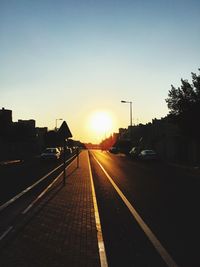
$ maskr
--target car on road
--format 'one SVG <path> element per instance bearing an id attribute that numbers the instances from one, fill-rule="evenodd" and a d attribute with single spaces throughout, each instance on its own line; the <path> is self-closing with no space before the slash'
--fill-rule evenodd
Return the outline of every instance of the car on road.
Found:
<path id="1" fill-rule="evenodd" d="M 138 158 L 142 160 L 156 160 L 157 158 L 157 154 L 154 150 L 150 149 L 145 149 L 147 150 L 143 150 L 138 154 Z"/>
<path id="2" fill-rule="evenodd" d="M 137 159 L 139 154 L 139 150 L 138 147 L 133 147 L 129 152 L 129 154 L 128 154 L 131 158 L 136 159 Z"/>
<path id="3" fill-rule="evenodd" d="M 41 155 L 41 159 L 44 160 L 57 160 L 61 157 L 61 153 L 58 148 L 46 148 L 45 150 Z"/>

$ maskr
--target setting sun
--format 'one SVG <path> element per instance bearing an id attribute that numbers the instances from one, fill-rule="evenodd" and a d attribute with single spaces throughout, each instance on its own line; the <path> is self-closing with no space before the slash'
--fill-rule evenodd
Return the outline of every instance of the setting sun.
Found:
<path id="1" fill-rule="evenodd" d="M 99 135 L 105 134 L 103 135 L 105 135 L 111 132 L 111 131 L 113 127 L 113 119 L 110 113 L 105 111 L 96 111 L 90 116 L 89 121 L 89 128 L 94 132 Z"/>

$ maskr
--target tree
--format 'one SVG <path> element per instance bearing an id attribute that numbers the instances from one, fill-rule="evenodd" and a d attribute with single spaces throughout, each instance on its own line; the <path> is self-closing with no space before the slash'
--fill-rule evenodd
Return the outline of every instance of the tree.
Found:
<path id="1" fill-rule="evenodd" d="M 185 135 L 196 138 L 200 138 L 199 120 L 200 114 L 200 74 L 191 73 L 192 77 L 192 83 L 190 83 L 186 80 L 181 79 L 181 87 L 176 88 L 171 84 L 171 89 L 168 94 L 168 98 L 166 100 L 169 110 L 169 116 L 179 125 Z"/>

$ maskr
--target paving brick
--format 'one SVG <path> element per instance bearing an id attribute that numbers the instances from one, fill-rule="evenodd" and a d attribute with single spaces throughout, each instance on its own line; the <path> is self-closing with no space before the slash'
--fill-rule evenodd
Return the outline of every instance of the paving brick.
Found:
<path id="1" fill-rule="evenodd" d="M 64 266 L 75 267 L 99 267 L 100 263 L 98 249 L 94 211 L 87 156 L 87 151 L 83 151 L 80 155 L 80 160 L 79 168 L 76 168 L 76 161 L 67 169 L 67 177 L 65 186 L 61 186 L 57 193 L 50 197 L 48 201 L 44 198 L 37 207 L 37 213 L 34 208 L 28 215 L 30 218 L 27 223 L 23 225 L 18 233 L 3 248 L 0 254 L 0 267 L 60 267 Z"/>

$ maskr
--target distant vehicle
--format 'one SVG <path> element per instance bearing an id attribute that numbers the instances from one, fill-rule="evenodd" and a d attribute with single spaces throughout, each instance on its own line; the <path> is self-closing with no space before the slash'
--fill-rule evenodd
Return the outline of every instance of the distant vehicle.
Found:
<path id="1" fill-rule="evenodd" d="M 109 150 L 110 153 L 116 153 L 114 154 L 118 153 L 118 151 L 117 147 L 111 147 Z"/>
<path id="2" fill-rule="evenodd" d="M 61 154 L 61 153 L 58 148 L 46 148 L 45 150 L 41 155 L 41 159 L 46 160 L 58 160 L 60 158 Z"/>
<path id="3" fill-rule="evenodd" d="M 133 147 L 129 152 L 129 156 L 132 158 L 137 159 L 139 154 L 139 150 L 138 147 Z"/>
<path id="4" fill-rule="evenodd" d="M 142 160 L 156 160 L 157 158 L 157 154 L 154 150 L 146 149 L 147 150 L 143 150 L 138 154 L 138 158 Z"/>

